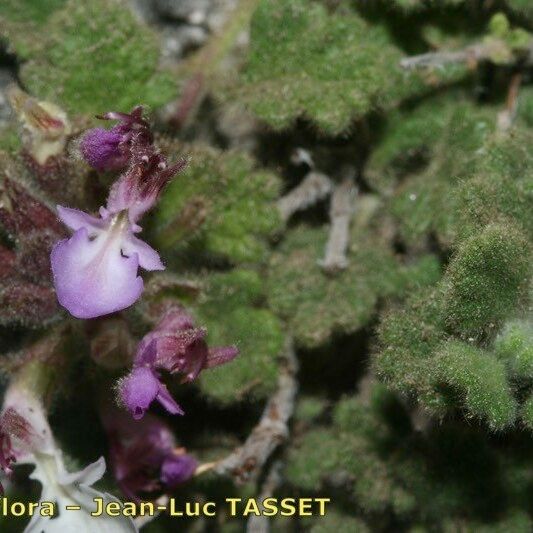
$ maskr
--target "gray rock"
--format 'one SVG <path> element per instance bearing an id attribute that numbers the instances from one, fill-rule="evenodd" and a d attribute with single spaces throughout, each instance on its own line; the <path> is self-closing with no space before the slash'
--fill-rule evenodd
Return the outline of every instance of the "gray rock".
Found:
<path id="1" fill-rule="evenodd" d="M 172 19 L 183 20 L 195 25 L 199 25 L 205 22 L 208 13 L 212 7 L 212 0 L 151 0 L 154 9 L 160 17 L 167 17 Z"/>
<path id="2" fill-rule="evenodd" d="M 208 32 L 204 27 L 191 25 L 182 25 L 178 26 L 167 26 L 163 29 L 161 34 L 162 50 L 162 57 L 165 59 L 180 59 L 188 51 L 204 44 L 208 37 Z"/>

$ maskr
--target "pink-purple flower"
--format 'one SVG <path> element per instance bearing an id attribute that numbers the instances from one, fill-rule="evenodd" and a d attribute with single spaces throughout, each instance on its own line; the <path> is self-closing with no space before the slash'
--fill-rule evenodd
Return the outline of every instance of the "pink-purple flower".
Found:
<path id="1" fill-rule="evenodd" d="M 142 106 L 138 106 L 129 114 L 124 113 L 110 112 L 100 117 L 101 119 L 119 121 L 112 129 L 94 128 L 87 131 L 80 142 L 81 153 L 88 164 L 99 171 L 121 170 L 129 163 L 131 152 L 131 145 L 134 138 L 148 144 L 152 144 L 152 137 L 148 123 L 142 116 L 143 110 Z"/>
<path id="2" fill-rule="evenodd" d="M 175 305 L 168 309 L 156 328 L 143 337 L 138 346 L 131 372 L 120 381 L 119 389 L 122 402 L 136 419 L 142 418 L 153 401 L 158 401 L 170 414 L 185 414 L 180 406 L 175 402 L 161 378 L 161 370 L 172 374 L 181 374 L 183 383 L 194 380 L 202 370 L 220 365 L 230 361 L 238 355 L 238 349 L 234 346 L 214 348 L 209 348 L 205 339 L 207 333 L 205 328 L 195 328 L 192 318 L 182 307 Z"/>
<path id="3" fill-rule="evenodd" d="M 111 188 L 106 206 L 100 208 L 99 217 L 92 216 L 80 210 L 58 206 L 59 217 L 74 233 L 70 238 L 59 241 L 52 250 L 51 263 L 58 302 L 77 318 L 95 318 L 127 308 L 139 298 L 143 290 L 143 280 L 138 274 L 139 267 L 148 271 L 163 270 L 164 266 L 157 252 L 145 242 L 134 235 L 143 230 L 137 223 L 143 214 L 154 206 L 162 189 L 171 178 L 185 166 L 186 160 L 180 160 L 174 165 L 168 165 L 165 158 L 152 144 L 152 137 L 147 124 L 142 117 L 142 108 L 136 108 L 131 114 L 109 113 L 104 118 L 120 120 L 120 124 L 111 130 L 89 131 L 82 143 L 82 149 L 88 161 L 97 168 L 103 169 L 127 164 L 127 168 Z"/>

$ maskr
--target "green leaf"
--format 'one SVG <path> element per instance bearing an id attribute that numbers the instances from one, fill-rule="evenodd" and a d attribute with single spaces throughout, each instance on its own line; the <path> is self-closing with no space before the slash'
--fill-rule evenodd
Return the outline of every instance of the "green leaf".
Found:
<path id="1" fill-rule="evenodd" d="M 226 273 L 211 274 L 204 279 L 204 289 L 198 303 L 193 308 L 200 324 L 207 326 L 209 345 L 216 346 L 236 344 L 240 352 L 237 358 L 230 363 L 203 373 L 199 383 L 203 392 L 221 402 L 228 403 L 242 399 L 245 395 L 262 398 L 271 393 L 276 386 L 278 372 L 277 357 L 281 355 L 284 348 L 285 339 L 280 322 L 269 310 L 264 307 L 265 293 L 259 274 L 251 270 L 236 269 Z"/>
<path id="2" fill-rule="evenodd" d="M 501 430 L 510 425 L 514 420 L 516 412 L 516 403 L 511 393 L 507 380 L 505 366 L 491 354 L 487 352 L 464 343 L 453 341 L 444 344 L 435 356 L 433 376 L 437 383 L 442 383 L 449 387 L 459 390 L 467 410 L 471 415 L 486 420 L 492 429 Z"/>
<path id="3" fill-rule="evenodd" d="M 281 221 L 274 203 L 279 191 L 279 180 L 272 173 L 254 170 L 252 160 L 246 155 L 236 152 L 223 153 L 207 148 L 195 148 L 190 153 L 191 162 L 187 169 L 174 180 L 165 191 L 155 215 L 155 237 L 162 246 L 183 257 L 196 254 L 218 256 L 235 263 L 263 261 L 267 256 L 268 237 L 281 228 Z"/>
<path id="4" fill-rule="evenodd" d="M 481 234 L 469 238 L 460 245 L 448 268 L 444 285 L 444 311 L 447 324 L 454 332 L 465 338 L 479 339 L 491 331 L 495 331 L 505 319 L 526 301 L 528 280 L 530 273 L 531 254 L 528 243 L 521 232 L 510 225 L 504 226 L 493 224 L 486 227 Z"/>
<path id="5" fill-rule="evenodd" d="M 392 292 L 403 282 L 396 270 L 397 266 L 392 255 L 383 245 L 359 235 L 354 238 L 348 255 L 349 267 L 335 276 L 326 275 L 318 264 L 323 255 L 327 236 L 325 229 L 316 229 L 302 226 L 290 231 L 272 257 L 267 281 L 269 298 L 272 308 L 288 325 L 298 344 L 308 347 L 318 346 L 326 341 L 332 334 L 351 333 L 366 325 L 372 317 L 379 296 Z M 352 228 L 352 234 L 359 233 Z"/>
<path id="6" fill-rule="evenodd" d="M 452 67 L 433 72 L 428 76 L 402 71 L 399 65 L 402 54 L 385 28 L 376 24 L 370 25 L 354 12 L 347 10 L 329 13 L 321 3 L 304 0 L 263 0 L 253 16 L 251 28 L 251 46 L 247 63 L 240 83 L 228 89 L 227 99 L 236 99 L 250 109 L 254 114 L 274 128 L 286 128 L 298 117 L 306 117 L 327 133 L 336 134 L 346 130 L 354 119 L 378 108 L 389 107 L 406 96 L 426 91 L 428 86 L 456 77 L 458 71 L 464 71 L 463 67 Z"/>
<path id="7" fill-rule="evenodd" d="M 168 102 L 176 92 L 175 84 L 170 73 L 158 71 L 159 45 L 156 36 L 146 27 L 136 21 L 129 7 L 123 0 L 87 0 L 82 2 L 68 0 L 63 8 L 51 14 L 46 24 L 29 33 L 15 36 L 15 51 L 23 54 L 27 60 L 22 66 L 20 73 L 21 79 L 26 88 L 41 99 L 53 101 L 72 113 L 89 113 L 102 112 L 108 109 L 126 111 L 138 103 L 156 107 Z"/>
<path id="8" fill-rule="evenodd" d="M 515 376 L 528 380 L 533 379 L 533 326 L 530 321 L 522 320 L 513 320 L 506 324 L 496 339 L 494 344 L 494 348 L 497 355 L 501 360 L 505 361 L 511 373 Z"/>

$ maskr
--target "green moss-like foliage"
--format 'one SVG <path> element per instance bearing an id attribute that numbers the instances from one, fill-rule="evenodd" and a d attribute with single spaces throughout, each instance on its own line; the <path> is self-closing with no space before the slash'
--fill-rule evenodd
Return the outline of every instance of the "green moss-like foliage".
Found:
<path id="1" fill-rule="evenodd" d="M 371 154 L 367 163 L 365 177 L 371 186 L 382 193 L 392 193 L 402 177 L 415 169 L 424 169 L 436 150 L 436 145 L 445 133 L 448 124 L 457 104 L 457 98 L 440 97 L 442 98 L 432 98 L 412 109 L 397 109 L 388 114 L 379 140 Z"/>
<path id="2" fill-rule="evenodd" d="M 480 234 L 469 238 L 461 244 L 447 271 L 444 299 L 444 310 L 448 326 L 459 335 L 468 338 L 478 338 L 488 333 L 488 330 L 498 327 L 505 318 L 511 314 L 525 296 L 529 271 L 530 257 L 527 239 L 511 226 L 490 225 Z"/>
<path id="3" fill-rule="evenodd" d="M 204 280 L 204 289 L 199 301 L 193 309 L 201 324 L 207 326 L 210 346 L 238 344 L 240 355 L 231 363 L 203 374 L 200 383 L 202 390 L 208 395 L 222 402 L 228 403 L 240 399 L 246 394 L 258 397 L 263 397 L 271 392 L 275 387 L 278 370 L 276 362 L 276 357 L 282 354 L 284 347 L 284 336 L 280 322 L 264 305 L 265 295 L 259 274 L 253 271 L 238 269 L 227 273 L 211 274 Z"/>
<path id="4" fill-rule="evenodd" d="M 530 394 L 523 404 L 521 410 L 521 417 L 524 424 L 530 431 L 533 431 L 533 394 Z"/>
<path id="5" fill-rule="evenodd" d="M 300 420 L 307 423 L 313 421 L 323 414 L 328 404 L 327 399 L 313 396 L 306 396 L 299 398 L 296 408 L 296 417 Z"/>
<path id="6" fill-rule="evenodd" d="M 385 274 L 385 278 L 394 274 L 394 264 L 392 256 L 383 250 L 367 245 L 356 250 L 349 257 L 350 265 L 347 270 L 331 278 L 323 272 L 318 263 L 322 256 L 327 236 L 327 231 L 302 227 L 296 229 L 289 234 L 272 258 L 268 284 L 269 299 L 273 308 L 282 318 L 288 322 L 297 342 L 308 347 L 321 344 L 333 333 L 347 333 L 355 331 L 365 325 L 372 316 L 379 292 L 387 287 L 381 285 L 385 280 L 378 274 L 377 270 Z"/>
<path id="7" fill-rule="evenodd" d="M 533 7 L 529 0 L 506 0 L 506 2 L 510 8 L 515 10 L 530 17 L 533 16 Z"/>
<path id="8" fill-rule="evenodd" d="M 109 109 L 126 110 L 141 102 L 156 107 L 168 102 L 176 91 L 174 82 L 170 73 L 158 72 L 159 48 L 155 35 L 146 27 L 137 22 L 127 5 L 120 0 L 89 0 L 82 2 L 69 0 L 62 7 L 56 2 L 45 10 L 37 6 L 37 2 L 28 2 L 39 17 L 44 17 L 47 11 L 51 12 L 45 25 L 40 25 L 36 31 L 31 25 L 27 27 L 16 25 L 11 28 L 7 24 L 7 36 L 16 52 L 25 60 L 20 71 L 21 80 L 29 91 L 43 99 L 56 102 L 68 111 L 75 113 L 92 113 Z M 13 8 L 6 14 L 15 13 Z"/>
<path id="9" fill-rule="evenodd" d="M 448 342 L 436 353 L 434 361 L 434 378 L 446 386 L 460 391 L 467 410 L 474 415 L 486 420 L 490 427 L 496 429 L 503 429 L 514 421 L 516 409 L 516 403 L 512 395 L 508 384 L 505 366 L 492 355 L 474 347 L 458 342 Z"/>
<path id="10" fill-rule="evenodd" d="M 264 171 L 254 171 L 251 158 L 236 152 L 221 153 L 214 150 L 198 148 L 190 152 L 191 164 L 165 191 L 155 215 L 156 237 L 164 247 L 184 256 L 193 253 L 222 257 L 234 263 L 264 261 L 267 251 L 267 238 L 281 227 L 281 220 L 273 203 L 278 196 L 279 182 L 275 175 Z"/>
<path id="11" fill-rule="evenodd" d="M 15 23 L 23 22 L 27 22 L 35 24 L 41 24 L 45 22 L 53 12 L 60 8 L 65 4 L 66 0 L 48 0 L 44 2 L 41 0 L 4 0 L 0 8 L 0 17 Z"/>
<path id="12" fill-rule="evenodd" d="M 484 419 L 492 429 L 501 429 L 512 424 L 521 394 L 512 378 L 528 379 L 527 332 L 521 327 L 507 325 L 497 337 L 504 324 L 524 314 L 528 306 L 528 289 L 530 276 L 531 248 L 528 238 L 531 234 L 531 156 L 521 143 L 530 138 L 527 132 L 518 129 L 512 138 L 489 135 L 476 151 L 475 155 L 465 152 L 466 162 L 461 165 L 461 180 L 448 180 L 441 192 L 454 200 L 451 207 L 434 205 L 433 210 L 448 211 L 448 243 L 455 250 L 442 279 L 434 288 L 412 296 L 404 307 L 391 311 L 381 323 L 379 337 L 381 342 L 373 360 L 377 373 L 394 387 L 406 394 L 414 394 L 427 409 L 443 414 L 450 408 L 464 409 L 468 416 Z M 426 223 L 433 224 L 436 216 L 428 211 Z M 406 210 L 404 217 L 412 217 Z M 462 131 L 455 126 L 451 131 Z M 477 142 L 469 146 L 471 151 Z M 455 339 L 466 341 L 467 345 Z"/>
<path id="13" fill-rule="evenodd" d="M 459 530 L 465 533 L 506 533 L 510 532 L 517 533 L 526 533 L 532 530 L 533 524 L 531 519 L 526 512 L 519 510 L 512 512 L 491 524 L 480 522 L 474 522 L 465 526 L 464 522 L 460 520 L 447 522 L 444 526 L 443 532 L 447 533 L 455 533 Z"/>
<path id="14" fill-rule="evenodd" d="M 531 166 L 533 158 L 528 146 L 531 141 L 531 133 L 524 129 L 517 129 L 511 138 L 494 134 L 497 116 L 494 108 L 476 106 L 458 93 L 430 99 L 422 105 L 396 113 L 386 122 L 382 137 L 369 159 L 367 167 L 367 178 L 370 185 L 377 190 L 391 196 L 390 209 L 397 219 L 403 239 L 410 244 L 419 245 L 430 234 L 435 235 L 443 246 L 450 246 L 455 239 L 479 232 L 489 223 L 499 220 L 504 224 L 512 221 L 526 231 L 533 233 L 533 228 L 530 213 L 532 206 L 530 191 L 532 186 Z"/>
<path id="15" fill-rule="evenodd" d="M 445 106 L 440 110 L 435 109 L 440 104 L 437 99 L 432 105 L 427 105 L 413 125 L 425 131 L 427 125 L 429 132 L 428 138 L 415 148 L 425 152 L 429 163 L 420 171 L 398 184 L 390 208 L 393 214 L 397 217 L 402 235 L 408 243 L 416 243 L 432 232 L 445 244 L 449 245 L 454 237 L 454 218 L 457 212 L 454 205 L 457 200 L 452 190 L 459 180 L 471 174 L 475 160 L 493 128 L 495 115 L 491 110 L 479 109 L 466 102 L 462 103 L 456 101 L 452 107 L 449 101 L 439 102 Z M 405 140 L 397 144 L 397 155 L 403 152 Z M 433 113 L 439 113 L 442 117 L 440 122 L 427 116 Z M 406 126 L 402 126 L 394 135 L 401 136 Z M 432 136 L 435 142 L 431 144 Z M 393 159 L 389 164 L 395 164 Z"/>
<path id="16" fill-rule="evenodd" d="M 415 73 L 402 73 L 399 64 L 402 54 L 384 27 L 367 25 L 360 16 L 349 10 L 330 13 L 321 4 L 304 0 L 262 0 L 252 20 L 251 33 L 251 47 L 242 82 L 228 92 L 231 98 L 236 97 L 256 115 L 275 128 L 285 128 L 297 117 L 304 116 L 316 123 L 319 128 L 329 133 L 338 133 L 346 129 L 354 119 L 382 106 L 389 106 L 409 94 L 418 93 L 428 85 L 457 76 L 456 71 L 464 72 L 461 66 L 441 69 L 426 78 Z"/>
<path id="17" fill-rule="evenodd" d="M 439 343 L 448 337 L 443 328 L 443 322 L 440 309 L 441 295 L 439 289 L 427 289 L 419 292 L 410 297 L 406 305 L 391 312 L 384 317 L 379 329 L 380 347 L 373 359 L 373 363 L 380 376 L 403 393 L 412 393 L 413 389 L 418 391 L 421 396 L 431 395 L 432 388 L 428 380 L 428 373 L 430 368 L 433 351 Z"/>
<path id="18" fill-rule="evenodd" d="M 507 364 L 512 374 L 520 378 L 527 379 L 533 379 L 533 326 L 528 320 L 513 320 L 506 324 L 495 341 L 494 347 L 497 355 Z"/>
<path id="19" fill-rule="evenodd" d="M 305 432 L 291 448 L 288 455 L 287 476 L 291 483 L 303 489 L 323 492 L 332 482 L 338 487 L 345 487 L 346 509 L 360 508 L 367 517 L 383 516 L 388 512 L 398 520 L 406 519 L 420 521 L 420 531 L 429 531 L 441 524 L 444 530 L 459 520 L 485 527 L 486 524 L 526 524 L 528 502 L 515 495 L 528 484 L 527 475 L 517 480 L 512 472 L 519 472 L 523 465 L 519 452 L 512 459 L 501 453 L 483 431 L 452 423 L 448 423 L 419 432 L 414 429 L 408 412 L 398 399 L 381 385 L 374 384 L 358 395 L 343 398 L 334 410 L 332 424 Z M 500 476 L 502 469 L 508 472 L 508 476 Z"/>
<path id="20" fill-rule="evenodd" d="M 429 7 L 440 7 L 455 6 L 463 4 L 470 0 L 393 0 L 391 3 L 396 5 L 401 8 L 407 10 L 420 10 L 425 9 Z"/>
<path id="21" fill-rule="evenodd" d="M 287 477 L 293 483 L 307 490 L 319 491 L 339 475 L 353 489 L 353 497 L 361 507 L 370 512 L 382 512 L 392 504 L 400 509 L 412 508 L 414 502 L 399 485 L 395 484 L 386 462 L 380 456 L 385 444 L 392 434 L 384 424 L 384 412 L 391 408 L 397 418 L 401 433 L 404 429 L 405 417 L 390 404 L 390 394 L 378 389 L 374 395 L 371 407 L 357 400 L 348 398 L 340 402 L 334 414 L 335 426 L 311 430 L 305 434 L 303 440 L 292 448 L 289 455 L 287 467 Z M 383 413 L 376 417 L 375 412 Z"/>
<path id="22" fill-rule="evenodd" d="M 298 227 L 291 231 L 272 256 L 268 281 L 269 300 L 274 311 L 287 322 L 297 343 L 306 347 L 315 347 L 325 342 L 333 334 L 352 333 L 365 326 L 372 318 L 378 298 L 400 293 L 407 287 L 430 283 L 438 277 L 438 270 L 434 258 L 428 257 L 408 267 L 402 267 L 384 244 L 379 242 L 379 237 L 365 234 L 369 229 L 355 226 L 352 230 L 352 240 L 348 256 L 349 264 L 347 269 L 332 276 L 325 274 L 318 263 L 324 252 L 327 235 L 326 230 L 307 227 Z"/>
<path id="23" fill-rule="evenodd" d="M 291 450 L 291 455 L 288 462 L 286 474 L 288 479 L 293 483 L 307 490 L 317 490 L 321 485 L 322 479 L 325 473 L 333 471 L 337 463 L 337 446 L 340 444 L 334 440 L 334 436 L 328 428 L 314 430 L 306 434 L 303 442 Z"/>

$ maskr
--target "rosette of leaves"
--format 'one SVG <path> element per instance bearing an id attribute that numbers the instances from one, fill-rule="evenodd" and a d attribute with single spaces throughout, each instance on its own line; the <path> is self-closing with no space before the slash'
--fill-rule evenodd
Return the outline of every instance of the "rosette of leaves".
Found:
<path id="1" fill-rule="evenodd" d="M 527 413 L 523 392 L 531 387 L 530 363 L 531 335 L 523 323 L 528 320 L 532 230 L 531 220 L 532 158 L 527 147 L 532 133 L 517 130 L 510 138 L 487 139 L 470 177 L 455 188 L 454 229 L 453 255 L 441 281 L 434 287 L 413 295 L 406 305 L 390 312 L 382 321 L 379 334 L 379 346 L 374 357 L 374 365 L 379 375 L 393 387 L 416 398 L 427 409 L 442 413 L 460 409 L 466 416 L 484 420 L 493 430 L 501 430 L 512 425 L 521 413 Z"/>
<path id="2" fill-rule="evenodd" d="M 522 448 L 525 442 L 518 437 L 511 450 L 502 450 L 479 428 L 467 427 L 453 422 L 432 426 L 415 425 L 415 418 L 398 398 L 382 385 L 370 382 L 358 394 L 342 398 L 334 408 L 332 422 L 321 426 L 303 425 L 288 453 L 286 473 L 291 486 L 300 490 L 323 493 L 335 486 L 336 502 L 342 503 L 344 520 L 363 520 L 371 530 L 392 528 L 406 520 L 419 525 L 422 531 L 439 525 L 445 529 L 458 521 L 466 531 L 477 531 L 481 524 L 489 520 L 496 529 L 513 523 L 519 531 L 528 531 L 532 523 L 527 514 L 528 476 L 516 475 L 527 465 L 527 455 Z"/>
<path id="3" fill-rule="evenodd" d="M 347 129 L 354 119 L 380 108 L 389 108 L 405 97 L 423 92 L 430 86 L 454 79 L 465 70 L 462 66 L 453 66 L 422 74 L 402 71 L 399 64 L 402 53 L 384 26 L 368 23 L 352 9 L 344 5 L 330 13 L 321 3 L 302 0 L 262 0 L 252 18 L 250 49 L 243 72 L 238 84 L 230 84 L 225 90 L 225 98 L 238 101 L 273 128 L 286 128 L 298 117 L 308 118 L 327 134 L 337 134 Z"/>
<path id="4" fill-rule="evenodd" d="M 238 152 L 220 152 L 209 148 L 193 147 L 189 152 L 190 164 L 183 174 L 165 190 L 155 216 L 155 235 L 163 247 L 182 258 L 201 257 L 223 260 L 234 264 L 263 262 L 266 258 L 268 249 L 268 239 L 281 228 L 281 220 L 274 205 L 279 193 L 279 180 L 273 173 L 253 169 L 253 161 L 246 155 Z"/>
<path id="5" fill-rule="evenodd" d="M 124 0 L 89 0 L 82 2 L 71 0 L 55 0 L 51 2 L 41 2 L 34 0 L 6 0 L 0 7 L 0 32 L 6 38 L 11 50 L 21 62 L 20 78 L 27 90 L 43 99 L 52 100 L 71 113 L 94 113 L 94 109 L 110 109 L 127 110 L 141 102 L 154 107 L 167 103 L 176 92 L 176 86 L 170 73 L 158 70 L 159 54 L 159 45 L 156 37 L 149 28 L 136 21 L 130 8 Z"/>

